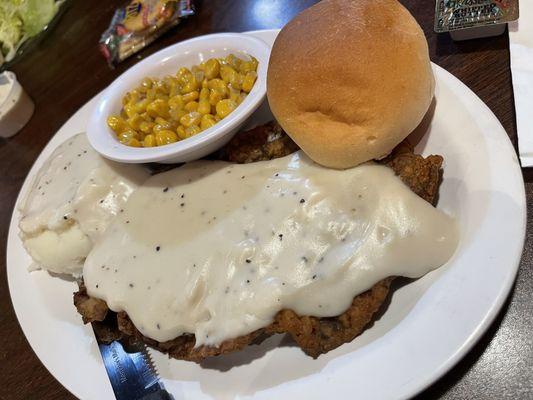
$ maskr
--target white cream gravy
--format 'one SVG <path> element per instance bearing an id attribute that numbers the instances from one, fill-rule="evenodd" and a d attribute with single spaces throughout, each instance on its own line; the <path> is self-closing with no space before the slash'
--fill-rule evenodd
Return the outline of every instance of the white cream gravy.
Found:
<path id="1" fill-rule="evenodd" d="M 214 161 L 198 161 L 151 178 L 136 191 L 89 255 L 84 266 L 84 277 L 89 295 L 104 299 L 113 311 L 126 311 L 138 329 L 145 335 L 159 341 L 167 341 L 185 333 L 196 334 L 196 345 L 216 345 L 225 340 L 249 333 L 269 324 L 280 309 L 291 309 L 300 314 L 324 317 L 339 315 L 349 307 L 354 297 L 388 276 L 419 277 L 447 262 L 457 246 L 458 230 L 454 220 L 416 195 L 386 166 L 368 164 L 342 171 L 323 168 L 299 152 L 280 159 L 243 165 Z"/>

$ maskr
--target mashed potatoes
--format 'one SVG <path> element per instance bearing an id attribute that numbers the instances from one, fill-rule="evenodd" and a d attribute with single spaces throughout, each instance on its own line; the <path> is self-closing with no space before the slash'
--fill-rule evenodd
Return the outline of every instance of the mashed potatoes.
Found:
<path id="1" fill-rule="evenodd" d="M 45 269 L 55 273 L 80 276 L 84 261 L 96 241 L 106 229 L 113 217 L 119 213 L 133 191 L 148 178 L 149 174 L 145 168 L 135 165 L 122 165 L 104 159 L 91 148 L 85 134 L 78 134 L 60 145 L 42 167 L 21 207 L 20 235 L 26 249 L 35 262 L 34 267 Z"/>

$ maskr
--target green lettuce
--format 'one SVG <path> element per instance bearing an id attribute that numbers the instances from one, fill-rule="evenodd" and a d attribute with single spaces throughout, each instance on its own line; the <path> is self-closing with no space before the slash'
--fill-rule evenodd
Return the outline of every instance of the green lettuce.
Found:
<path id="1" fill-rule="evenodd" d="M 3 57 L 7 61 L 11 60 L 15 55 L 18 49 L 23 42 L 41 32 L 49 23 L 58 11 L 61 1 L 49 0 L 0 0 L 0 59 Z"/>

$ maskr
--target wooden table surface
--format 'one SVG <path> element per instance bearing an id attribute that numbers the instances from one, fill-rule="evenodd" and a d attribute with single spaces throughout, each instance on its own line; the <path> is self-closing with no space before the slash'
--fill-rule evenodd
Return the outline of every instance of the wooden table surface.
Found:
<path id="1" fill-rule="evenodd" d="M 19 190 L 32 164 L 48 141 L 67 119 L 120 74 L 138 61 L 138 57 L 131 58 L 112 71 L 97 50 L 98 38 L 107 27 L 115 8 L 124 1 L 93 2 L 74 0 L 58 25 L 37 48 L 23 57 L 12 69 L 35 102 L 36 110 L 28 125 L 16 136 L 8 140 L 0 140 L 0 242 L 5 243 L 12 211 Z M 528 223 L 527 241 L 517 281 L 513 292 L 496 321 L 472 351 L 443 378 L 420 395 L 418 399 L 533 399 L 533 231 Z M 402 0 L 403 4 L 411 11 L 423 28 L 429 43 L 431 59 L 455 75 L 473 90 L 492 110 L 499 119 L 516 147 L 516 129 L 509 62 L 508 36 L 457 43 L 446 36 L 433 33 L 434 2 L 430 0 Z M 12 308 L 7 285 L 5 262 L 5 244 L 0 249 L 0 399 L 36 399 L 45 400 L 74 398 L 47 371 L 31 350 L 18 324 Z M 317 1 L 308 0 L 212 0 L 198 2 L 198 14 L 165 35 L 139 54 L 143 58 L 163 47 L 188 38 L 213 32 L 254 30 L 281 27 L 300 11 Z M 533 174 L 524 170 L 528 204 L 533 204 Z"/>

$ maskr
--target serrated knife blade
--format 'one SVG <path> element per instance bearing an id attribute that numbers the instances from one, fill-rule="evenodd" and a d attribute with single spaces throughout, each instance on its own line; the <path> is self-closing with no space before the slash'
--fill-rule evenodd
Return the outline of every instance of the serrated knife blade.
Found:
<path id="1" fill-rule="evenodd" d="M 134 349 L 129 349 L 126 351 L 120 342 L 114 341 L 109 344 L 99 343 L 100 352 L 110 381 L 117 400 L 172 400 L 173 398 L 164 388 L 154 367 L 145 345 L 141 344 L 136 345 Z"/>

